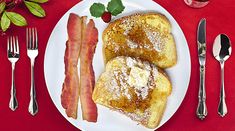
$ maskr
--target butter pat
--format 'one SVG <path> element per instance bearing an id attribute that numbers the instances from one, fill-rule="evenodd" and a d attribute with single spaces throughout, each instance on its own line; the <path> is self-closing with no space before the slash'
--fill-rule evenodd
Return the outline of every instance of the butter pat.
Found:
<path id="1" fill-rule="evenodd" d="M 138 67 L 133 66 L 131 69 L 130 74 L 128 80 L 129 81 L 127 81 L 130 86 L 133 86 L 139 90 L 141 90 L 141 88 L 147 86 L 148 81 L 150 74 L 150 72 L 146 70 L 144 70 Z"/>

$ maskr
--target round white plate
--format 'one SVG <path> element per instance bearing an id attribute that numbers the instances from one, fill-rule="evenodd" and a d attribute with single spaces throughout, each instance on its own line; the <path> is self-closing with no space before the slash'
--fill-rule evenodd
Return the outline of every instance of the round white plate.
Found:
<path id="1" fill-rule="evenodd" d="M 91 131 L 124 131 L 122 130 L 131 131 L 138 131 L 151 130 L 142 126 L 131 120 L 127 117 L 117 112 L 112 111 L 109 109 L 102 106 L 98 105 L 98 119 L 97 123 L 93 123 L 87 122 L 82 120 L 80 104 L 78 110 L 78 119 L 76 120 L 67 117 L 64 110 L 61 105 L 61 101 L 60 97 L 62 88 L 62 84 L 64 80 L 64 61 L 65 45 L 67 38 L 67 31 L 66 27 L 69 14 L 73 12 L 81 16 L 85 15 L 94 20 L 99 32 L 99 40 L 94 57 L 93 63 L 96 79 L 96 81 L 99 76 L 104 70 L 103 58 L 102 53 L 102 33 L 107 25 L 99 17 L 98 19 L 90 16 L 89 7 L 95 2 L 100 2 L 106 4 L 111 0 L 86 0 L 79 3 L 69 10 L 60 20 L 55 27 L 49 39 L 46 50 L 45 55 L 44 68 L 45 78 L 48 90 L 51 97 L 54 103 L 61 114 L 71 123 L 78 128 L 82 130 Z M 186 93 L 188 87 L 190 76 L 191 67 L 190 60 L 190 56 L 188 46 L 184 35 L 181 29 L 177 23 L 171 15 L 162 7 L 156 3 L 151 0 L 144 0 L 146 1 L 138 0 L 123 0 L 123 3 L 126 8 L 122 14 L 115 17 L 115 19 L 132 13 L 153 11 L 162 13 L 169 19 L 172 25 L 172 32 L 175 38 L 177 49 L 178 57 L 178 61 L 177 65 L 171 68 L 166 70 L 171 80 L 173 85 L 173 89 L 172 93 L 168 99 L 167 106 L 165 112 L 161 121 L 159 127 L 168 121 L 176 111 L 179 107 Z"/>

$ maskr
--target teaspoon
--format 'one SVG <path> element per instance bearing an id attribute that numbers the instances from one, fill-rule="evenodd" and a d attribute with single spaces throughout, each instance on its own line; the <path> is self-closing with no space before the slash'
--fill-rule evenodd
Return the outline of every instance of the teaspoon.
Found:
<path id="1" fill-rule="evenodd" d="M 227 109 L 225 98 L 224 79 L 224 65 L 226 60 L 230 57 L 232 50 L 230 40 L 227 35 L 223 34 L 219 34 L 215 39 L 213 46 L 213 54 L 216 59 L 220 62 L 221 70 L 221 84 L 220 95 L 220 99 L 218 108 L 218 112 L 221 117 L 224 117 L 227 113 L 228 112 Z"/>

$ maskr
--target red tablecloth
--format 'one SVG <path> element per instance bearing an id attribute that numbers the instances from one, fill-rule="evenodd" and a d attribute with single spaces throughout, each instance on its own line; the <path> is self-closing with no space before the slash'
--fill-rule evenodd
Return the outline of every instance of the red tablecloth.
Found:
<path id="1" fill-rule="evenodd" d="M 175 114 L 167 123 L 162 126 L 159 130 L 211 130 L 215 131 L 218 130 L 235 131 L 235 79 L 234 72 L 235 57 L 234 53 L 226 63 L 225 68 L 225 79 L 226 97 L 228 109 L 228 114 L 223 119 L 218 115 L 217 110 L 219 98 L 220 80 L 220 67 L 218 62 L 213 58 L 212 51 L 212 46 L 214 38 L 220 33 L 225 33 L 231 38 L 232 46 L 235 41 L 235 4 L 234 0 L 212 0 L 206 7 L 199 9 L 194 9 L 190 8 L 184 4 L 183 0 L 157 0 L 155 1 L 169 11 L 179 24 L 185 34 L 191 54 L 191 62 L 192 66 L 190 84 L 185 98 L 181 106 Z M 8 107 L 10 95 L 11 75 L 11 66 L 6 56 L 6 36 L 0 36 L 0 119 L 0 130 L 36 130 L 40 131 L 45 130 L 55 130 L 60 131 L 65 130 L 67 131 L 78 130 L 68 122 L 58 111 L 54 105 L 48 93 L 44 78 L 44 55 L 48 39 L 52 30 L 57 22 L 67 10 L 80 1 L 78 0 L 71 0 L 67 1 L 59 0 L 49 0 L 51 1 L 43 5 L 47 13 L 47 17 L 44 19 L 38 19 L 28 13 L 24 7 L 16 10 L 25 16 L 28 20 L 29 26 L 38 28 L 39 32 L 39 55 L 36 62 L 35 69 L 36 69 L 35 74 L 39 112 L 34 118 L 28 113 L 28 109 L 30 85 L 30 65 L 29 60 L 26 54 L 25 31 L 25 28 L 13 27 L 7 31 L 7 35 L 19 35 L 21 57 L 16 66 L 16 79 L 17 95 L 19 103 L 19 108 L 13 113 Z M 208 116 L 204 121 L 200 121 L 195 114 L 198 98 L 197 99 L 199 82 L 199 68 L 197 54 L 196 31 L 199 20 L 204 17 L 207 19 L 207 49 L 206 88 L 207 94 Z"/>

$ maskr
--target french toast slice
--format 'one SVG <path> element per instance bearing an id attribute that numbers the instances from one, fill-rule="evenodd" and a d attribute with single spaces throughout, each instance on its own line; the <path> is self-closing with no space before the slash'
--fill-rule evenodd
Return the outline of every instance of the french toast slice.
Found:
<path id="1" fill-rule="evenodd" d="M 136 121 L 144 126 L 148 128 L 153 128 L 157 127 L 162 117 L 167 103 L 167 99 L 170 94 L 172 90 L 172 86 L 170 81 L 165 73 L 155 65 L 145 61 L 136 58 L 120 56 L 111 60 L 107 63 L 105 72 L 103 72 L 96 83 L 93 93 L 92 98 L 96 104 L 99 104 L 107 107 L 112 110 L 120 112 L 131 118 L 132 120 Z"/>
<path id="2" fill-rule="evenodd" d="M 111 59 L 117 56 L 125 56 L 138 57 L 142 59 L 142 60 L 146 60 L 151 62 L 155 64 L 161 68 L 166 68 L 174 66 L 177 62 L 177 54 L 175 42 L 173 35 L 171 33 L 171 25 L 168 19 L 163 15 L 159 13 L 155 13 L 151 12 L 153 13 L 148 13 L 136 14 L 128 16 L 123 17 L 112 22 L 108 26 L 104 31 L 102 36 L 103 42 L 103 52 L 105 63 L 106 63 Z"/>

